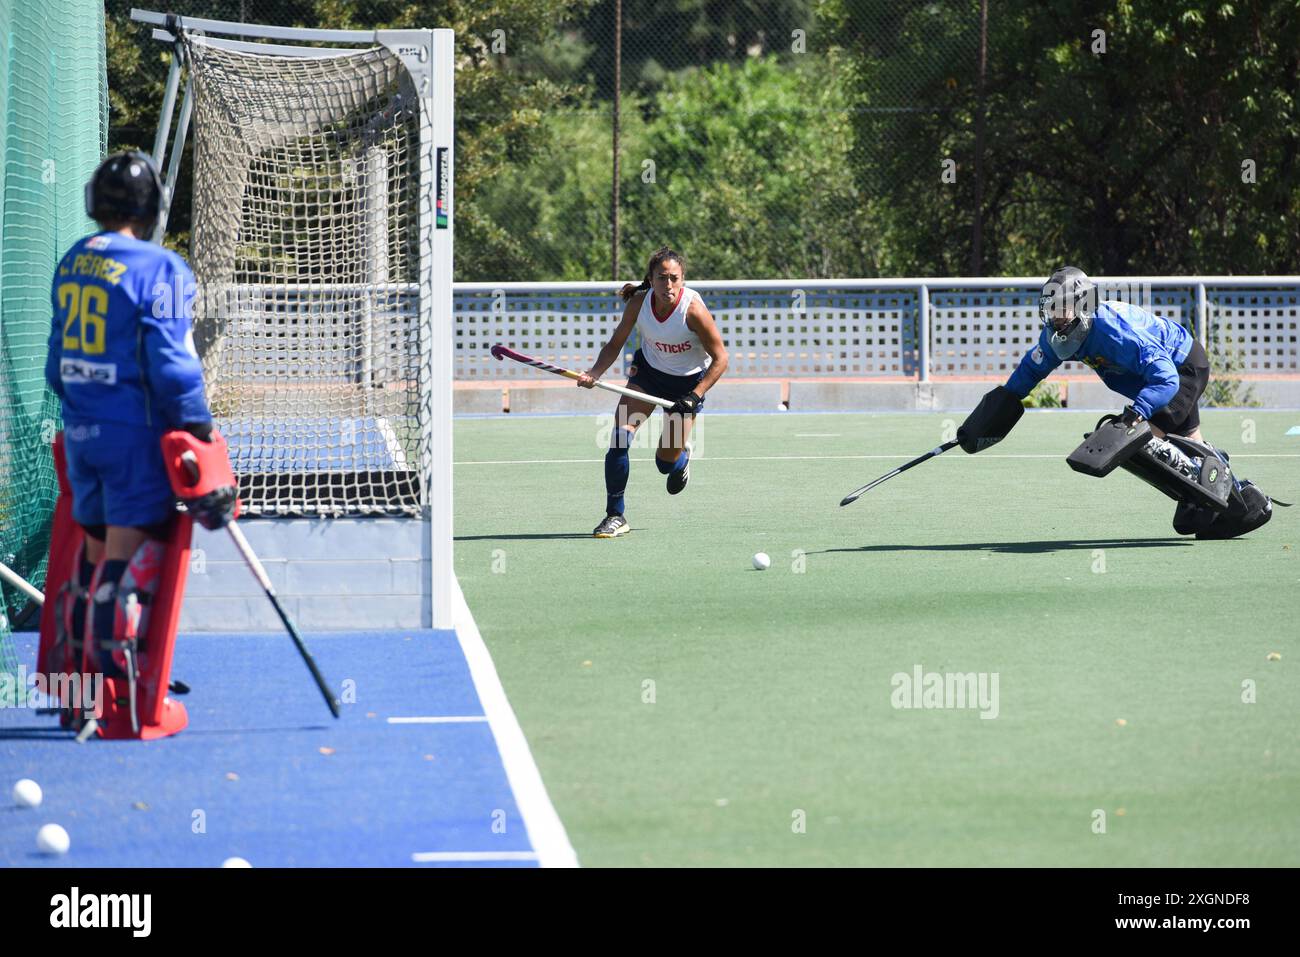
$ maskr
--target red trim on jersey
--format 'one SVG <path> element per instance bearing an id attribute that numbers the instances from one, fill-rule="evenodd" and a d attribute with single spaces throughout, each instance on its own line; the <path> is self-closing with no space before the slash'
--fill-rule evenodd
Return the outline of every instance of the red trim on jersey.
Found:
<path id="1" fill-rule="evenodd" d="M 652 311 L 652 315 L 658 322 L 663 323 L 670 317 L 679 304 L 684 293 L 685 288 L 684 286 L 679 291 L 678 295 L 666 314 L 660 317 L 655 307 L 655 302 L 653 294 L 653 288 L 650 292 Z"/>

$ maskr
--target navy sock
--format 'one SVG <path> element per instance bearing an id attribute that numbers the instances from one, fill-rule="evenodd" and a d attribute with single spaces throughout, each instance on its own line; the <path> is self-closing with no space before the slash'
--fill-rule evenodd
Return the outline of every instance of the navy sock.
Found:
<path id="1" fill-rule="evenodd" d="M 89 600 L 88 592 L 95 570 L 95 563 L 86 560 L 83 549 L 76 576 L 76 583 L 78 587 L 74 589 L 68 600 L 72 601 L 71 614 L 72 643 L 75 648 L 81 647 L 84 638 Z"/>
<path id="2" fill-rule="evenodd" d="M 605 481 L 607 493 L 607 515 L 623 515 L 625 506 L 624 496 L 630 472 L 630 464 L 628 448 L 632 435 L 626 429 L 616 428 L 611 439 L 611 445 L 605 457 Z"/>
<path id="3" fill-rule="evenodd" d="M 655 460 L 657 468 L 661 473 L 666 475 L 672 472 L 679 472 L 686 467 L 689 457 L 689 453 L 684 449 L 674 461 L 667 461 L 656 456 Z"/>
<path id="4" fill-rule="evenodd" d="M 94 657 L 106 675 L 113 676 L 122 674 L 112 660 L 110 652 L 103 647 L 114 639 L 118 587 L 128 565 L 126 560 L 105 561 L 97 589 L 91 597 L 92 607 L 92 624 L 94 640 Z"/>
<path id="5" fill-rule="evenodd" d="M 89 588 L 94 575 L 95 563 L 86 559 L 83 552 L 79 562 L 78 575 L 78 584 L 83 588 Z"/>

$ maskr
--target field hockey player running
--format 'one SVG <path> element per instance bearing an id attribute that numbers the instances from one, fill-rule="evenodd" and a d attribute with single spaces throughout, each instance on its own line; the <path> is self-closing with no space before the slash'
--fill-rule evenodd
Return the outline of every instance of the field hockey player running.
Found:
<path id="1" fill-rule="evenodd" d="M 702 409 L 708 390 L 720 379 L 728 367 L 728 354 L 712 316 L 697 292 L 685 286 L 685 258 L 665 245 L 650 257 L 644 280 L 638 285 L 627 283 L 619 293 L 626 303 L 621 321 L 592 366 L 578 381 L 578 386 L 591 389 L 621 353 L 634 326 L 639 330 L 641 346 L 634 355 L 627 387 L 675 402 L 665 413 L 664 427 L 654 461 L 665 476 L 668 494 L 676 495 L 686 487 L 690 475 L 688 443 L 696 414 Z M 623 396 L 619 400 L 611 443 L 605 459 L 606 515 L 592 533 L 598 538 L 616 538 L 631 530 L 624 514 L 624 496 L 630 471 L 629 450 L 636 431 L 656 407 L 652 403 Z"/>

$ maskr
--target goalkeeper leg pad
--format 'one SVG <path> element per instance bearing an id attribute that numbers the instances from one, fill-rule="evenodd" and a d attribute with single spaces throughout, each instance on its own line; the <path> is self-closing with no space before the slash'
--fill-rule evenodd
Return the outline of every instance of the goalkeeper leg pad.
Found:
<path id="1" fill-rule="evenodd" d="M 1250 481 L 1242 481 L 1239 487 L 1233 489 L 1229 509 L 1225 512 L 1214 515 L 1210 521 L 1195 529 L 1196 537 L 1201 540 L 1226 539 L 1243 535 L 1266 524 L 1272 517 L 1272 503 L 1267 495 Z"/>
<path id="2" fill-rule="evenodd" d="M 96 581 L 95 599 L 110 603 L 97 605 L 99 628 L 94 637 L 100 652 L 98 661 L 105 676 L 98 734 L 107 739 L 154 739 L 175 734 L 189 724 L 184 704 L 168 696 L 176 630 L 189 560 L 192 520 L 185 514 L 176 518 L 166 541 L 145 540 L 132 558 L 118 582 Z"/>
<path id="3" fill-rule="evenodd" d="M 1137 455 L 1151 440 L 1152 436 L 1149 424 L 1143 420 L 1127 426 L 1118 416 L 1104 416 L 1093 431 L 1085 434 L 1083 442 L 1067 457 L 1067 463 L 1073 470 L 1095 477 L 1104 477 Z"/>
<path id="4" fill-rule="evenodd" d="M 84 624 L 87 617 L 88 590 L 80 581 L 79 572 L 84 551 L 85 532 L 72 516 L 72 492 L 67 476 L 67 463 L 62 431 L 55 436 L 52 450 L 58 489 L 51 529 L 37 659 L 37 675 L 45 677 L 52 694 L 56 698 L 61 725 L 72 728 L 80 718 L 82 696 L 70 692 L 70 677 L 80 673 L 83 659 Z"/>
<path id="5" fill-rule="evenodd" d="M 1171 435 L 1165 440 L 1154 439 L 1146 422 L 1125 425 L 1117 416 L 1106 416 L 1100 421 L 1096 430 L 1086 435 L 1083 442 L 1066 460 L 1071 469 L 1098 477 L 1109 475 L 1116 467 L 1124 469 L 1179 503 L 1188 502 L 1190 508 L 1206 508 L 1212 513 L 1226 512 L 1234 485 L 1229 466 L 1213 447 L 1185 438 Z M 1194 464 L 1197 458 L 1202 460 L 1199 467 Z"/>
<path id="6" fill-rule="evenodd" d="M 1151 442 L 1125 463 L 1123 467 L 1177 502 L 1187 502 L 1215 513 L 1227 512 L 1235 485 L 1230 467 L 1213 447 L 1171 435 L 1167 441 L 1173 448 L 1161 447 L 1165 443 Z M 1189 468 L 1189 460 L 1193 463 L 1200 458 L 1200 463 Z"/>

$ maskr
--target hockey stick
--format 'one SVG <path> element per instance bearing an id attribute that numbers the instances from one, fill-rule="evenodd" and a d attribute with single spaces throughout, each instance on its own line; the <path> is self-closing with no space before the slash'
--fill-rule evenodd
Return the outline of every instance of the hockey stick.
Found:
<path id="1" fill-rule="evenodd" d="M 12 586 L 26 594 L 34 602 L 43 605 L 44 599 L 43 593 L 28 582 L 7 566 L 0 562 L 0 578 L 2 578 Z"/>
<path id="2" fill-rule="evenodd" d="M 308 650 L 296 626 L 284 610 L 264 568 L 236 523 L 232 521 L 226 527 L 233 541 L 269 599 L 290 635 L 322 694 L 334 718 L 340 718 L 340 708 L 339 701 L 330 689 L 311 654 Z"/>
<path id="3" fill-rule="evenodd" d="M 272 604 L 314 679 L 334 718 L 340 718 L 340 705 L 320 671 L 313 657 L 307 648 L 297 627 L 285 611 L 263 566 L 235 521 L 231 520 L 225 527 L 236 547 Z M 180 458 L 193 478 L 197 478 L 198 472 L 197 460 L 192 452 L 186 452 Z"/>
<path id="4" fill-rule="evenodd" d="M 866 492 L 888 480 L 919 464 L 943 453 L 958 445 L 959 441 L 953 440 L 942 445 L 910 461 L 851 493 L 840 502 L 841 507 L 850 504 Z"/>
<path id="5" fill-rule="evenodd" d="M 491 347 L 492 356 L 499 360 L 506 358 L 525 364 L 577 381 L 581 374 L 551 365 L 518 352 L 500 344 Z M 669 410 L 676 403 L 631 389 L 596 381 L 594 387 L 651 403 Z"/>

